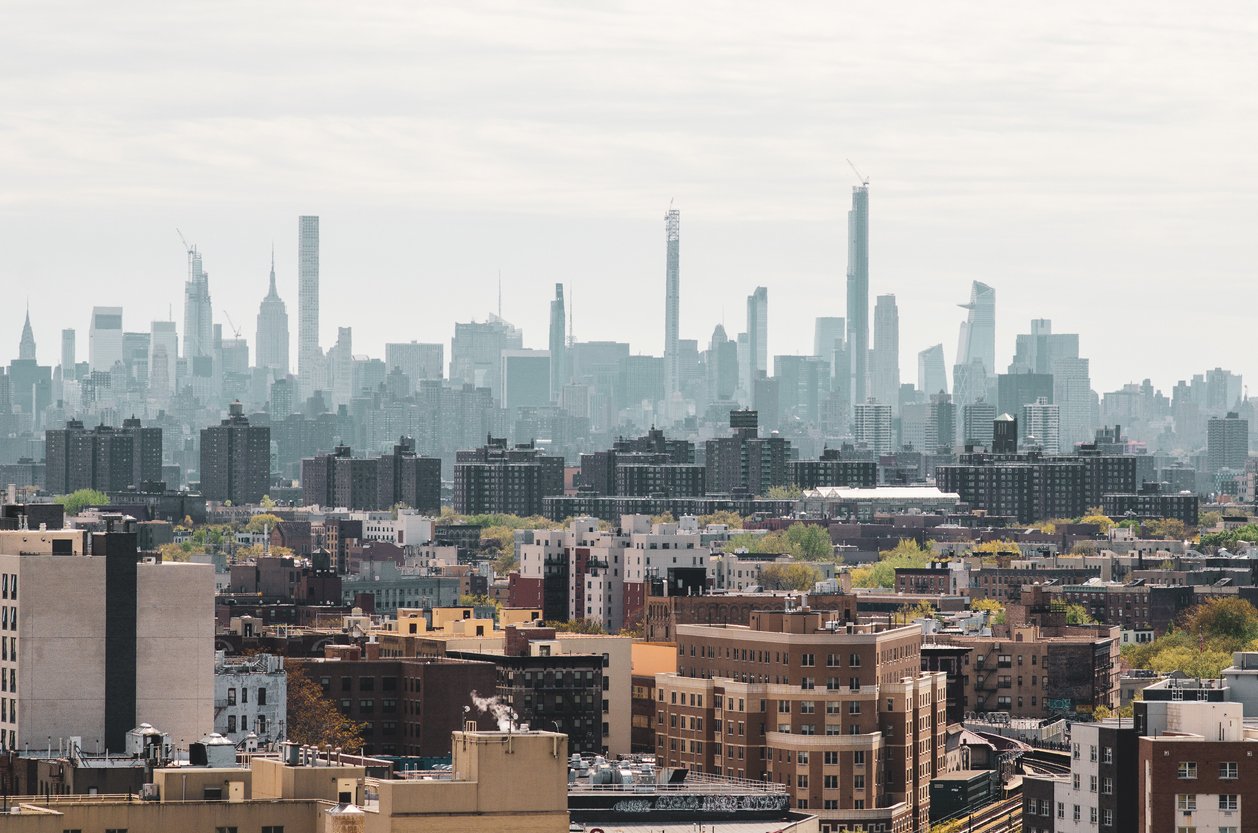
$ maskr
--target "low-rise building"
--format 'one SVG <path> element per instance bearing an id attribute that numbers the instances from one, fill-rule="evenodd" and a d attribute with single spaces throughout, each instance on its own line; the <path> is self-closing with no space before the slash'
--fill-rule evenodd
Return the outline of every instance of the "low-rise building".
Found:
<path id="1" fill-rule="evenodd" d="M 214 731 L 238 745 L 245 744 L 251 734 L 253 748 L 270 748 L 286 738 L 287 718 L 287 680 L 283 657 L 267 654 L 227 657 L 223 651 L 217 651 L 215 661 Z"/>

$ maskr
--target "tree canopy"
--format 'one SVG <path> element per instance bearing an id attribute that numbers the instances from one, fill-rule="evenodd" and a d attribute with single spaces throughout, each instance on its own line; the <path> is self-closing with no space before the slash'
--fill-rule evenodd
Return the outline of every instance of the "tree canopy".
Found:
<path id="1" fill-rule="evenodd" d="M 783 562 L 766 565 L 761 572 L 761 584 L 765 590 L 807 591 L 812 589 L 813 585 L 822 578 L 820 572 L 814 567 L 809 564 L 801 562 Z"/>
<path id="2" fill-rule="evenodd" d="M 70 516 L 77 515 L 89 506 L 98 505 L 106 505 L 110 502 L 108 495 L 101 491 L 93 489 L 80 489 L 69 494 L 56 497 L 53 502 L 63 504 L 65 515 Z"/>
<path id="3" fill-rule="evenodd" d="M 742 516 L 735 512 L 723 510 L 706 515 L 699 516 L 698 521 L 701 527 L 714 524 L 722 524 L 726 526 L 730 529 L 742 529 L 744 525 L 744 520 Z"/>
<path id="4" fill-rule="evenodd" d="M 794 523 L 785 530 L 759 534 L 745 533 L 732 535 L 727 543 L 727 551 L 743 549 L 750 553 L 765 554 L 788 554 L 800 560 L 822 560 L 832 558 L 833 548 L 828 531 L 825 527 L 816 524 Z"/>
<path id="5" fill-rule="evenodd" d="M 289 663 L 287 667 L 287 739 L 305 745 L 340 747 L 345 750 L 361 750 L 364 744 L 363 725 L 351 720 L 340 712 L 334 701 L 325 695 L 318 683 L 313 680 L 300 665 Z"/>
<path id="6" fill-rule="evenodd" d="M 929 566 L 933 558 L 933 542 L 927 542 L 925 546 L 918 544 L 911 539 L 900 539 L 895 547 L 881 552 L 879 561 L 868 566 L 857 567 L 852 570 L 852 586 L 869 588 L 878 587 L 890 589 L 895 588 L 895 570 L 900 569 L 922 568 Z"/>
<path id="7" fill-rule="evenodd" d="M 1178 671 L 1195 677 L 1216 678 L 1232 661 L 1232 654 L 1237 651 L 1258 649 L 1258 609 L 1247 601 L 1237 598 L 1216 598 L 1189 609 L 1181 618 L 1182 626 L 1151 642 L 1132 644 L 1122 647 L 1123 657 L 1131 666 L 1166 673 Z"/>

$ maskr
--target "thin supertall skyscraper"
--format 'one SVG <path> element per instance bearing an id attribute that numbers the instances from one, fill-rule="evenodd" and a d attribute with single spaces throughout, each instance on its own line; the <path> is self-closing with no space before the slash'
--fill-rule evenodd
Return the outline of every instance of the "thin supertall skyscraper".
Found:
<path id="1" fill-rule="evenodd" d="M 299 340 L 298 369 L 302 395 L 306 396 L 323 387 L 323 376 L 321 372 L 323 357 L 319 341 L 319 216 L 299 216 L 298 276 L 299 280 Z"/>
<path id="2" fill-rule="evenodd" d="M 851 365 L 852 403 L 864 403 L 867 396 L 869 340 L 869 260 L 868 243 L 869 221 L 869 198 L 868 183 L 853 188 L 851 208 L 849 212 L 849 233 L 847 287 L 847 314 L 848 348 Z"/>
<path id="3" fill-rule="evenodd" d="M 768 369 L 767 332 L 768 328 L 767 287 L 759 286 L 747 297 L 747 328 L 749 347 L 749 384 L 754 387 L 756 379 L 767 374 Z"/>
<path id="4" fill-rule="evenodd" d="M 680 388 L 680 369 L 678 348 L 679 330 L 679 211 L 671 208 L 666 215 L 666 302 L 664 359 L 665 365 L 665 393 L 670 394 Z"/>
<path id="5" fill-rule="evenodd" d="M 213 327 L 211 302 L 208 285 L 208 275 L 203 268 L 202 254 L 194 246 L 187 248 L 188 272 L 185 288 L 185 312 L 183 344 L 184 357 L 191 363 L 194 359 L 211 357 L 213 348 Z"/>
<path id="6" fill-rule="evenodd" d="M 554 298 L 550 304 L 549 341 L 550 363 L 550 402 L 558 403 L 564 385 L 568 383 L 565 302 L 563 285 L 556 282 Z"/>

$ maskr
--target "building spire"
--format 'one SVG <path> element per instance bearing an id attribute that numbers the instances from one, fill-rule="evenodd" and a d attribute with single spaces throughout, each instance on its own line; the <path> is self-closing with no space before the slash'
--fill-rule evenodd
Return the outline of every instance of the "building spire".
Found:
<path id="1" fill-rule="evenodd" d="M 269 280 L 269 289 L 268 298 L 274 298 L 278 296 L 276 285 L 275 262 L 275 258 L 274 243 L 272 243 L 271 262 Z"/>
<path id="2" fill-rule="evenodd" d="M 36 346 L 31 325 L 29 311 L 29 298 L 27 301 L 25 319 L 23 329 L 21 335 L 19 349 L 19 359 L 24 360 L 35 360 L 36 356 Z"/>

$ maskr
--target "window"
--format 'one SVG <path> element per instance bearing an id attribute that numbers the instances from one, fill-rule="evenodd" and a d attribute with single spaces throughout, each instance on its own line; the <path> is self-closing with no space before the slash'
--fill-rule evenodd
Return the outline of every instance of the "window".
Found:
<path id="1" fill-rule="evenodd" d="M 1102 762 L 1106 764 L 1113 764 L 1113 748 L 1108 746 L 1103 748 L 1102 758 Z"/>
<path id="2" fill-rule="evenodd" d="M 858 774 L 853 776 L 853 788 L 856 790 L 865 790 L 865 775 Z"/>
<path id="3" fill-rule="evenodd" d="M 1179 762 L 1177 772 L 1177 778 L 1184 780 L 1195 780 L 1197 777 L 1197 764 L 1194 762 Z"/>
<path id="4" fill-rule="evenodd" d="M 1182 812 L 1191 812 L 1196 810 L 1196 794 L 1177 794 L 1177 809 Z"/>
<path id="5" fill-rule="evenodd" d="M 1111 827 L 1113 826 L 1114 818 L 1113 810 L 1107 809 L 1102 811 L 1102 822 L 1103 826 Z"/>
<path id="6" fill-rule="evenodd" d="M 267 705 L 267 690 L 263 687 L 259 687 L 257 691 L 257 705 Z"/>
<path id="7" fill-rule="evenodd" d="M 1076 804 L 1073 807 L 1073 820 L 1078 822 L 1081 818 L 1081 809 L 1080 805 Z"/>
<path id="8" fill-rule="evenodd" d="M 1064 802 L 1057 802 L 1057 819 L 1064 819 Z"/>
<path id="9" fill-rule="evenodd" d="M 1078 773 L 1074 773 L 1072 776 L 1072 785 L 1073 789 L 1077 791 L 1080 789 L 1081 779 L 1081 775 Z"/>
<path id="10" fill-rule="evenodd" d="M 217 826 L 215 829 L 215 833 L 238 833 L 238 828 L 235 826 Z"/>
<path id="11" fill-rule="evenodd" d="M 803 774 L 797 776 L 797 788 L 808 788 L 808 776 Z"/>
<path id="12" fill-rule="evenodd" d="M 1089 791 L 1092 793 L 1096 793 L 1098 790 L 1098 778 L 1095 774 L 1090 776 Z"/>
<path id="13" fill-rule="evenodd" d="M 1089 814 L 1091 824 L 1096 824 L 1098 819 L 1098 808 L 1094 806 L 1089 808 Z"/>
<path id="14" fill-rule="evenodd" d="M 1238 764 L 1235 762 L 1221 762 L 1219 765 L 1219 778 L 1223 780 L 1233 780 L 1238 778 Z"/>
<path id="15" fill-rule="evenodd" d="M 1218 797 L 1218 809 L 1224 811 L 1234 811 L 1238 809 L 1238 795 L 1234 794 L 1220 794 Z"/>
<path id="16" fill-rule="evenodd" d="M 227 718 L 227 731 L 229 734 L 237 732 L 237 719 L 236 715 L 229 715 Z"/>
<path id="17" fill-rule="evenodd" d="M 826 789 L 838 789 L 838 775 L 825 775 L 823 778 L 823 787 Z"/>
<path id="18" fill-rule="evenodd" d="M 237 699 L 236 690 L 233 686 L 233 688 L 228 688 L 227 693 L 227 705 L 231 706 L 237 704 Z"/>
<path id="19" fill-rule="evenodd" d="M 263 825 L 261 829 L 261 833 L 284 833 L 284 827 L 281 825 L 273 825 L 267 826 Z"/>
<path id="20" fill-rule="evenodd" d="M 811 667 L 815 666 L 815 655 L 812 653 L 804 653 L 801 657 L 801 667 Z"/>
<path id="21" fill-rule="evenodd" d="M 823 764 L 828 765 L 837 765 L 839 762 L 839 754 L 837 751 L 829 750 L 823 753 Z"/>
<path id="22" fill-rule="evenodd" d="M 865 761 L 865 754 L 864 750 L 858 750 L 853 752 L 853 765 L 864 765 Z"/>
<path id="23" fill-rule="evenodd" d="M 1113 778 L 1107 776 L 1102 779 L 1101 792 L 1105 795 L 1113 795 Z"/>

